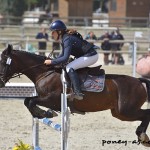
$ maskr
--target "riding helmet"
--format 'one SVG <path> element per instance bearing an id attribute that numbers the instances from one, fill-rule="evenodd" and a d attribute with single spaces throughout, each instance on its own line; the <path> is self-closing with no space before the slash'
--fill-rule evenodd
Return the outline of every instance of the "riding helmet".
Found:
<path id="1" fill-rule="evenodd" d="M 60 20 L 55 20 L 57 21 L 52 22 L 49 29 L 52 31 L 61 30 L 66 30 L 67 28 L 65 24 L 63 24 L 65 23 Z"/>

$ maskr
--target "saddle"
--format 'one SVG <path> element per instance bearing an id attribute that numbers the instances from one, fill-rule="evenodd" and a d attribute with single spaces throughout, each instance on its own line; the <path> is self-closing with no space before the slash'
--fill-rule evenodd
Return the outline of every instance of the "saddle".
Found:
<path id="1" fill-rule="evenodd" d="M 99 69 L 101 68 L 101 64 L 100 66 L 89 68 L 91 67 L 88 67 L 76 70 L 77 74 L 78 74 L 81 85 L 81 90 L 84 91 L 96 92 L 100 92 L 104 89 L 105 77 L 105 73 L 104 69 Z M 66 73 L 65 77 L 67 82 L 68 87 L 71 87 L 71 82 L 67 73 Z"/>
<path id="2" fill-rule="evenodd" d="M 82 74 L 86 74 L 94 76 L 100 76 L 105 74 L 105 71 L 102 69 L 100 69 L 102 65 L 100 65 L 98 66 L 90 68 L 92 67 L 81 68 L 83 69 L 78 69 L 77 72 L 79 75 Z"/>

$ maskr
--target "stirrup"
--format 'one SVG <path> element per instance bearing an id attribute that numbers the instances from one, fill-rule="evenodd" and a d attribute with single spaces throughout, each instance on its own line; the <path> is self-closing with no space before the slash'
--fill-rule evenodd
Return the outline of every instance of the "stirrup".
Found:
<path id="1" fill-rule="evenodd" d="M 80 93 L 74 93 L 74 98 L 78 100 L 83 100 L 83 98 L 84 94 Z"/>

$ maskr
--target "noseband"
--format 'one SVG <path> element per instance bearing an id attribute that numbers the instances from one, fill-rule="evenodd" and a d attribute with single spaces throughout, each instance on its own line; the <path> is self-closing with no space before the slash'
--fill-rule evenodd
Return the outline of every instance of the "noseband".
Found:
<path id="1" fill-rule="evenodd" d="M 6 59 L 7 57 L 6 61 L 2 60 L 2 63 L 4 63 L 5 67 L 4 66 L 3 72 L 0 73 L 0 78 L 3 83 L 6 83 L 4 82 L 8 79 L 7 74 L 7 73 L 10 68 L 11 60 L 13 60 L 9 57 L 5 55 Z"/>

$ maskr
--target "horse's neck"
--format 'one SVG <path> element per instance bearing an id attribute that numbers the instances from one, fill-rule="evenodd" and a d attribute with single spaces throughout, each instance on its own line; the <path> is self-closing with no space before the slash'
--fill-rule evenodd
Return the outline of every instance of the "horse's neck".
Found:
<path id="1" fill-rule="evenodd" d="M 36 67 L 38 68 L 30 69 L 31 70 L 24 72 L 26 73 L 22 73 L 25 75 L 34 83 L 35 83 L 42 77 L 46 75 L 48 71 L 44 69 L 43 70 L 44 66 L 43 68 L 39 67 L 40 68 Z"/>
<path id="2" fill-rule="evenodd" d="M 29 66 L 29 64 L 24 64 L 26 65 L 22 64 L 23 67 L 21 67 L 19 72 L 23 73 L 23 74 L 29 78 L 33 83 L 37 83 L 36 82 L 43 74 L 47 72 L 47 70 L 46 66 L 42 65 L 39 65 L 39 67 L 37 62 L 37 64 L 33 63 L 32 65 L 32 62 Z"/>
<path id="3" fill-rule="evenodd" d="M 38 56 L 40 55 L 34 55 L 24 52 L 20 51 L 16 51 L 15 53 L 14 51 L 14 58 L 18 63 L 16 64 L 20 64 L 18 66 L 17 74 L 18 72 L 22 73 L 28 77 L 34 84 L 41 78 L 47 75 L 51 72 L 54 72 L 54 69 L 57 73 L 57 69 L 53 68 L 50 68 L 44 64 L 44 62 L 45 58 L 43 57 Z M 28 61 L 25 63 L 24 61 Z M 23 61 L 22 58 L 23 59 L 25 60 Z M 59 68 L 58 70 L 60 70 Z"/>

